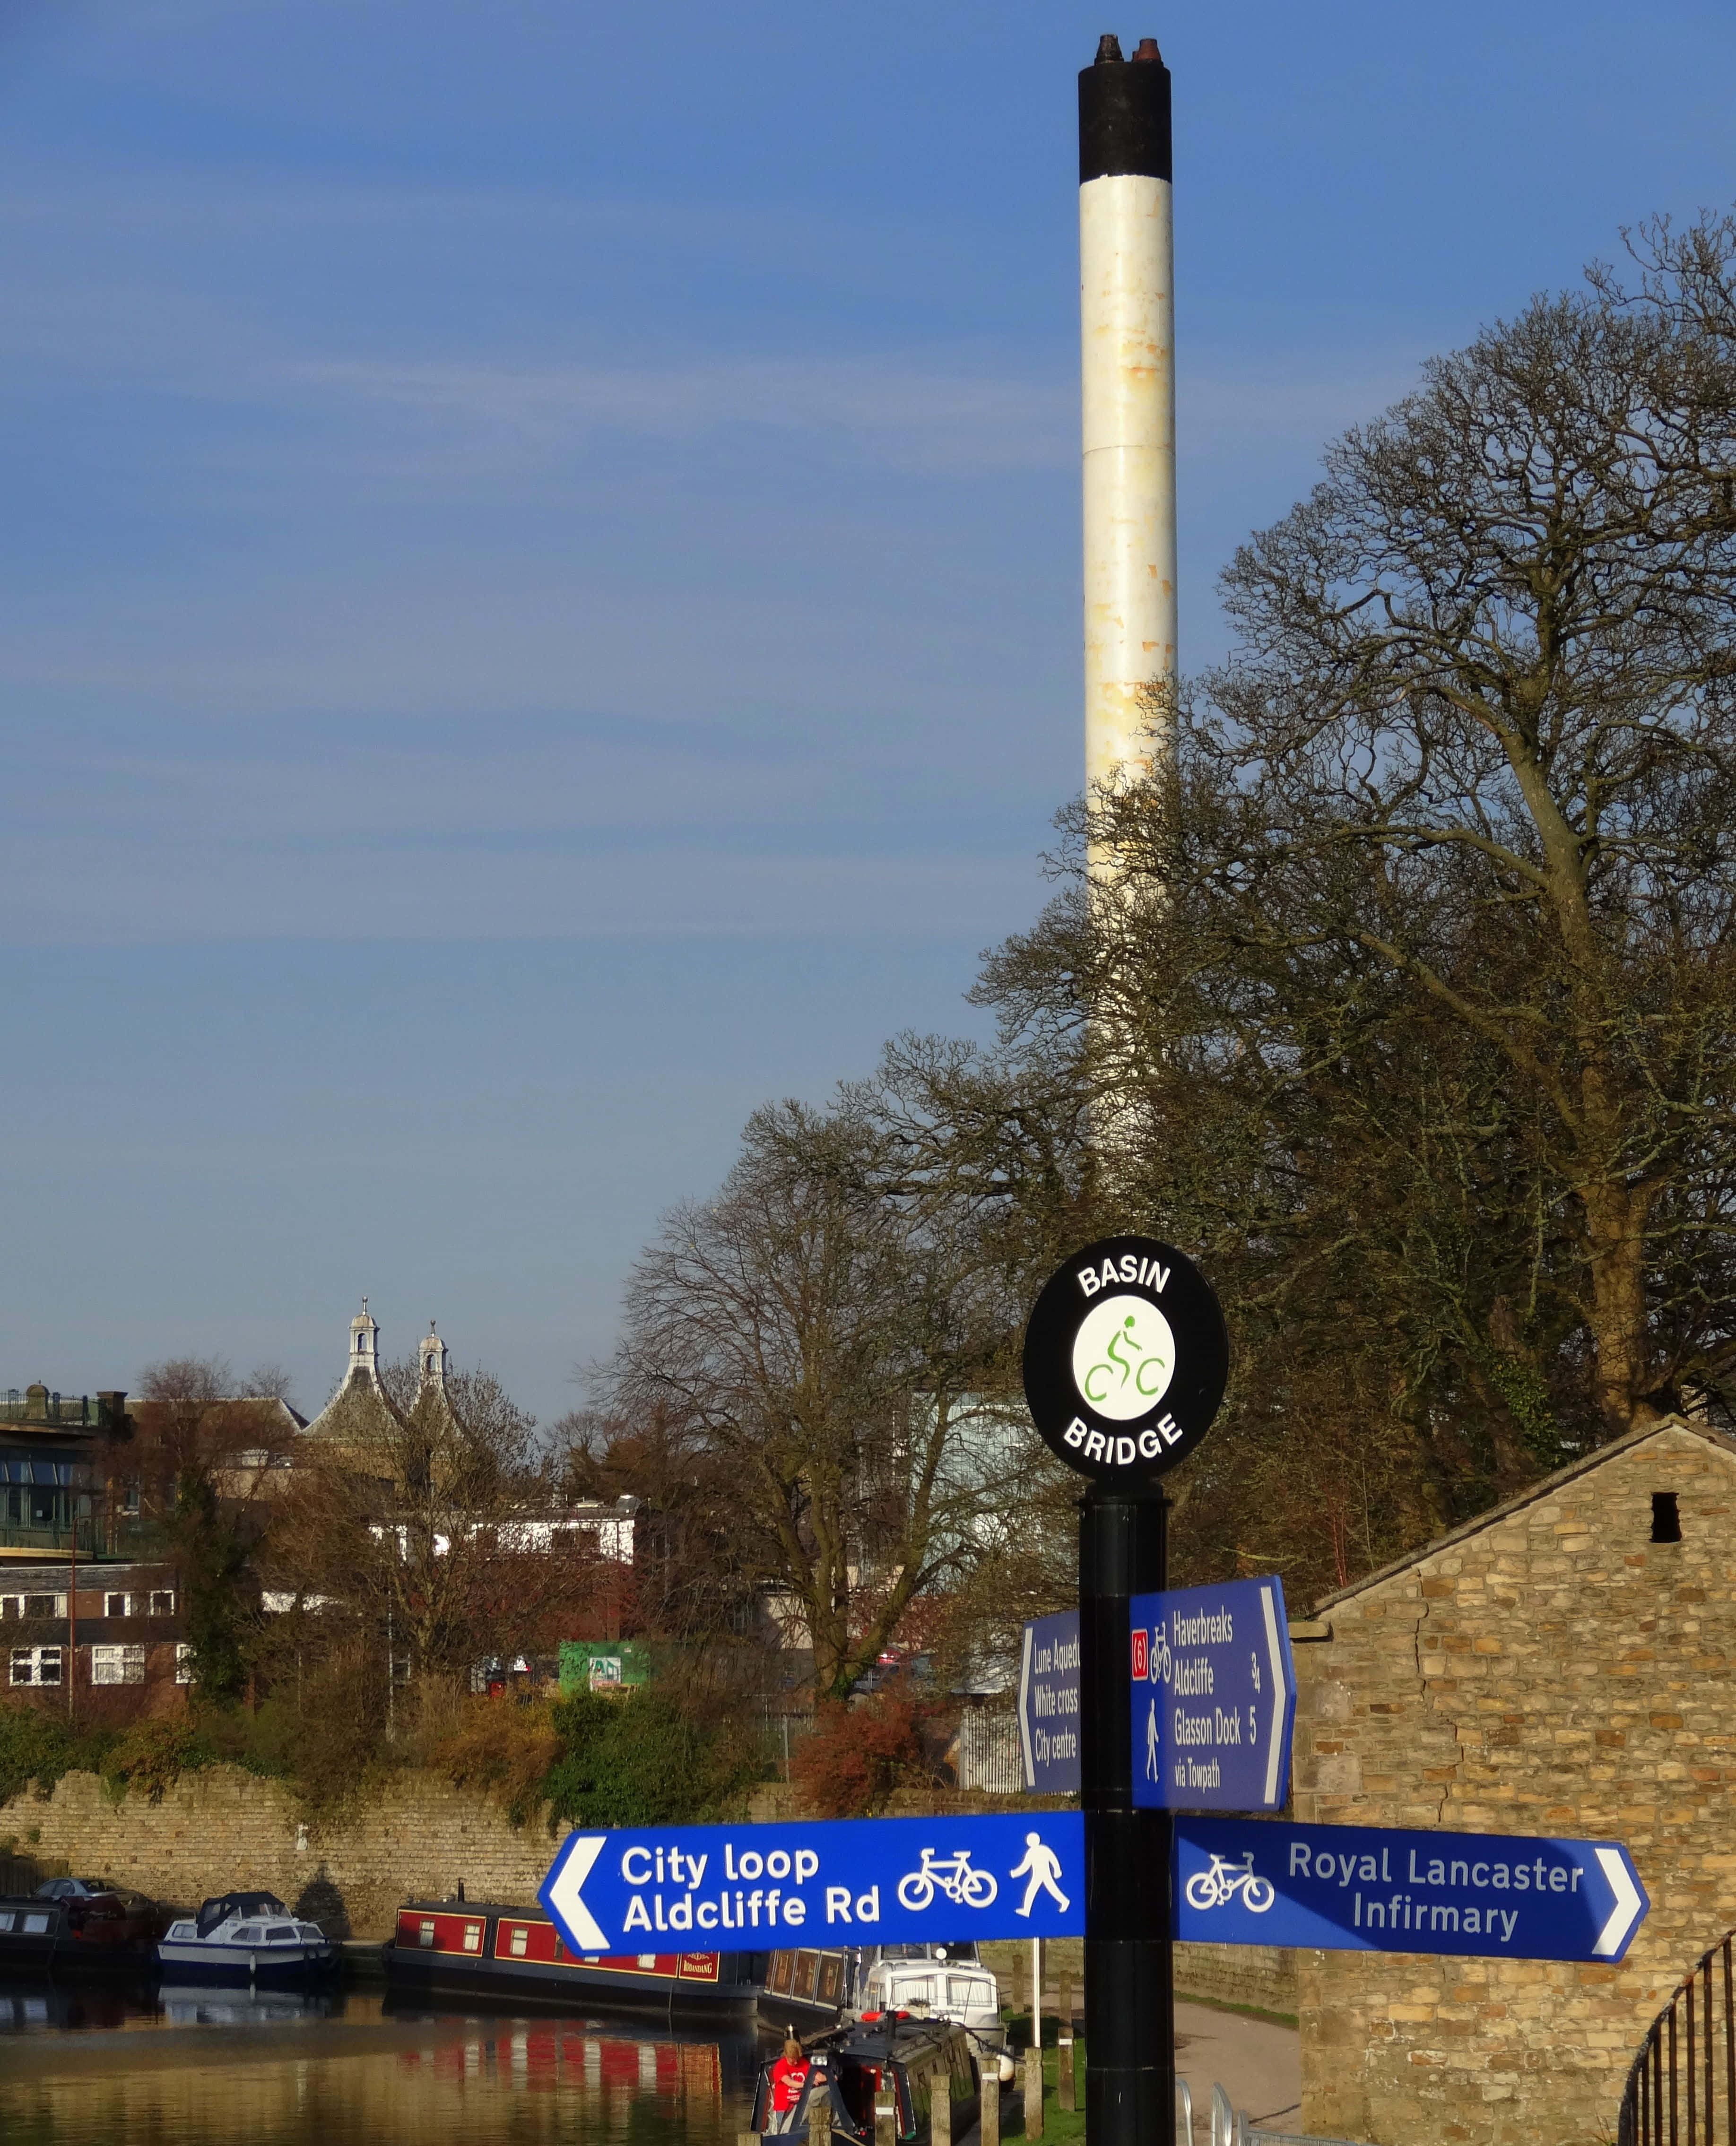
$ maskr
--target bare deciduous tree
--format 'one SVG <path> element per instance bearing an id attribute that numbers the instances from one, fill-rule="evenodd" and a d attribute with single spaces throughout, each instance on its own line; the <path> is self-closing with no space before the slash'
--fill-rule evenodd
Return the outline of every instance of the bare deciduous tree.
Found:
<path id="1" fill-rule="evenodd" d="M 824 1114 L 792 1103 L 758 1112 L 748 1125 L 738 1163 L 715 1199 L 678 1208 L 635 1268 L 628 1292 L 626 1332 L 609 1376 L 616 1410 L 658 1417 L 684 1439 L 725 1501 L 717 1516 L 738 1572 L 785 1603 L 812 1644 L 818 1694 L 843 1698 L 895 1637 L 920 1596 L 953 1585 L 995 1545 L 998 1515 L 1018 1503 L 1025 1451 L 995 1395 L 1004 1389 L 1004 1352 L 1014 1317 L 1004 1281 L 969 1213 L 912 1198 L 898 1148 L 866 1110 L 848 1100 Z"/>

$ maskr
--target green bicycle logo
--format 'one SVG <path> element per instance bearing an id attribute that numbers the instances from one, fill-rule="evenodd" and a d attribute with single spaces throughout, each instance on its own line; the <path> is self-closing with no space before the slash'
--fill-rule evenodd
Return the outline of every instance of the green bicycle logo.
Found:
<path id="1" fill-rule="evenodd" d="M 1166 1392 L 1174 1373 L 1176 1356 L 1173 1335 L 1162 1311 L 1143 1297 L 1121 1293 L 1093 1306 L 1077 1331 L 1073 1354 L 1073 1380 L 1083 1398 L 1099 1416 L 1123 1422 L 1147 1414 Z"/>

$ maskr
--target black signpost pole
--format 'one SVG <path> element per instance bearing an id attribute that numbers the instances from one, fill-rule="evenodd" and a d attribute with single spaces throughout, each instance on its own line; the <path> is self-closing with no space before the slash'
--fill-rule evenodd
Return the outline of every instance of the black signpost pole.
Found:
<path id="1" fill-rule="evenodd" d="M 1070 1255 L 1043 1285 L 1025 1329 L 1023 1378 L 1033 1425 L 1057 1457 L 1090 1480 L 1079 1508 L 1079 1758 L 1085 1854 L 1086 2130 L 1091 2146 L 1172 2146 L 1175 2098 L 1173 2013 L 1172 1820 L 1166 1809 L 1135 1806 L 1132 1598 L 1166 1590 L 1168 1506 L 1157 1479 L 1195 1450 L 1208 1431 L 1225 1391 L 1229 1347 L 1221 1309 L 1208 1282 L 1183 1252 L 1155 1239 L 1130 1235 L 1101 1240 Z"/>
<path id="2" fill-rule="evenodd" d="M 1122 1490 L 1093 1484 L 1080 1506 L 1081 1773 L 1087 1873 L 1084 1976 L 1088 2045 L 1086 2135 L 1093 2146 L 1167 2146 L 1175 2135 L 1171 1884 L 1172 1821 L 1167 1810 L 1133 1809 L 1128 1597 L 1167 1586 L 1167 1501 L 1154 1487 Z"/>

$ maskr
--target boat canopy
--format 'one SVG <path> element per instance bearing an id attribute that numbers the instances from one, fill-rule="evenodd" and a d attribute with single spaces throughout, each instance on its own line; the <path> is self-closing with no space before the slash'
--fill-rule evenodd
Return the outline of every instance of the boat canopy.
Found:
<path id="1" fill-rule="evenodd" d="M 235 1892 L 204 1901 L 197 1917 L 197 1934 L 202 1939 L 233 1916 L 254 1917 L 288 1916 L 291 1911 L 275 1894 L 267 1891 Z"/>

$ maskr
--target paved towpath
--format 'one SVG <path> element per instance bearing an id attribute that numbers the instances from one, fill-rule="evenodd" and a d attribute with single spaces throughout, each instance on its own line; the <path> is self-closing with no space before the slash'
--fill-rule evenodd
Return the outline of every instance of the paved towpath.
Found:
<path id="1" fill-rule="evenodd" d="M 1293 2028 L 1178 2000 L 1174 2008 L 1178 2075 L 1186 2080 L 1192 2093 L 1195 2139 L 1209 2140 L 1211 2094 L 1213 2084 L 1223 2084 L 1234 2110 L 1246 2110 L 1252 2122 L 1280 2130 L 1299 2130 L 1301 2081 L 1298 2033 Z"/>

